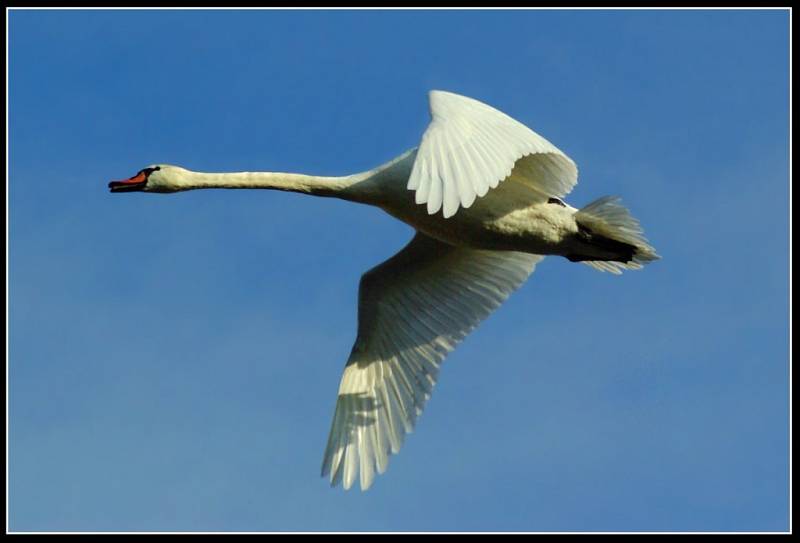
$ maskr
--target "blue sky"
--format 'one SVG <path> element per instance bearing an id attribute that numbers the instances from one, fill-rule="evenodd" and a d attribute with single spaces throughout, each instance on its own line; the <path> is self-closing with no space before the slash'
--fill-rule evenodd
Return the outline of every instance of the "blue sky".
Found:
<path id="1" fill-rule="evenodd" d="M 788 13 L 779 11 L 580 11 L 426 12 L 12 11 L 9 15 L 9 527 L 13 530 L 787 530 L 788 524 Z M 368 492 L 333 490 L 318 475 L 340 376 L 354 338 L 358 277 L 405 245 L 412 230 L 379 210 L 340 201 L 264 191 L 198 191 L 173 195 L 109 195 L 105 184 L 159 161 L 207 171 L 273 170 L 338 175 L 369 169 L 416 145 L 428 121 L 426 92 L 436 87 L 491 103 L 544 135 L 578 162 L 581 180 L 567 201 L 579 207 L 604 194 L 620 194 L 664 259 L 620 278 L 557 258 L 546 259 L 527 283 L 448 358 L 426 412 L 385 475 Z"/>

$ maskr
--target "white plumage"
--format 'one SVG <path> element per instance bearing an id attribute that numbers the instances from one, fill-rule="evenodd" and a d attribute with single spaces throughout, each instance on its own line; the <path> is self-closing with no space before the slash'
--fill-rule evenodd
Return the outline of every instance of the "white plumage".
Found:
<path id="1" fill-rule="evenodd" d="M 331 197 L 377 206 L 416 229 L 415 237 L 399 253 L 364 274 L 359 287 L 357 336 L 340 384 L 333 421 L 321 469 L 331 482 L 349 488 L 359 478 L 362 490 L 372 485 L 375 474 L 386 471 L 390 454 L 398 453 L 406 434 L 410 432 L 435 386 L 443 358 L 470 332 L 524 282 L 544 255 L 557 255 L 617 274 L 626 269 L 637 269 L 659 257 L 647 241 L 637 220 L 613 197 L 603 197 L 579 210 L 560 200 L 577 182 L 577 169 L 573 161 L 551 143 L 511 117 L 479 101 L 443 91 L 432 91 L 429 96 L 432 120 L 418 147 L 373 170 L 343 177 L 328 177 L 270 172 L 202 173 L 164 164 L 147 167 L 128 179 L 110 183 L 111 192 L 146 192 L 169 193 L 203 188 L 272 189 Z"/>
<path id="2" fill-rule="evenodd" d="M 443 91 L 430 91 L 429 100 L 432 120 L 423 136 L 408 183 L 408 188 L 415 191 L 415 203 L 427 203 L 428 213 L 433 214 L 442 209 L 444 218 L 452 217 L 460 206 L 467 208 L 510 175 L 518 160 L 527 156 L 533 157 L 525 166 L 527 177 L 531 184 L 544 197 L 564 197 L 577 182 L 577 168 L 572 160 L 549 142 L 522 124 L 501 112 L 476 100 Z"/>
<path id="3" fill-rule="evenodd" d="M 487 251 L 456 247 L 441 242 L 419 233 L 397 255 L 366 273 L 360 282 L 358 335 L 341 381 L 333 424 L 323 462 L 323 475 L 329 474 L 333 483 L 343 482 L 345 489 L 350 487 L 359 471 L 362 489 L 370 487 L 375 471 L 383 474 L 388 464 L 388 454 L 398 452 L 406 433 L 411 431 L 435 384 L 442 360 L 471 331 L 525 281 L 542 256 L 516 252 Z"/>

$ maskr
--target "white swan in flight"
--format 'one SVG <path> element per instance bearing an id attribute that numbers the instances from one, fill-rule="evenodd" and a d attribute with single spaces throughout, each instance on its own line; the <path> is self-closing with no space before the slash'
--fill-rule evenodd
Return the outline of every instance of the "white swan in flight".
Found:
<path id="1" fill-rule="evenodd" d="M 128 179 L 109 183 L 111 193 L 136 191 L 166 193 L 205 188 L 274 189 L 337 198 L 378 207 L 417 230 L 412 240 L 394 256 L 363 274 L 359 285 L 357 337 L 344 370 L 321 473 L 348 490 L 358 477 L 363 490 L 371 486 L 375 474 L 386 471 L 390 454 L 396 454 L 430 396 L 443 359 L 470 332 L 524 282 L 544 255 L 557 255 L 612 273 L 639 268 L 659 257 L 646 240 L 637 220 L 614 197 L 603 197 L 579 210 L 561 200 L 577 183 L 577 169 L 573 161 L 544 138 L 502 112 L 476 100 L 436 89 L 428 94 L 432 119 L 419 146 L 370 171 L 342 177 L 327 177 L 273 172 L 203 173 L 163 164 L 149 166 Z"/>

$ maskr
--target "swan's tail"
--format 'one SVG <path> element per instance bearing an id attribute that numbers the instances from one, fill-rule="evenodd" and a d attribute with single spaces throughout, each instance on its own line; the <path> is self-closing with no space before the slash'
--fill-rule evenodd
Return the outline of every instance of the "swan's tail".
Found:
<path id="1" fill-rule="evenodd" d="M 585 250 L 579 250 L 577 254 L 567 256 L 570 260 L 582 262 L 598 270 L 619 274 L 626 269 L 639 269 L 644 265 L 660 258 L 656 251 L 648 242 L 639 223 L 620 202 L 620 198 L 613 196 L 606 196 L 596 200 L 578 211 L 574 216 L 578 226 L 580 243 Z"/>

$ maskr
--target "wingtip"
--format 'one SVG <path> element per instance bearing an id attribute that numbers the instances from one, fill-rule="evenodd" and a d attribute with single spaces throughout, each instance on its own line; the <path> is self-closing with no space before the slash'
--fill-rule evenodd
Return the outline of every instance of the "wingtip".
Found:
<path id="1" fill-rule="evenodd" d="M 468 98 L 453 92 L 440 89 L 433 89 L 428 92 L 429 101 L 433 102 L 440 98 Z"/>

